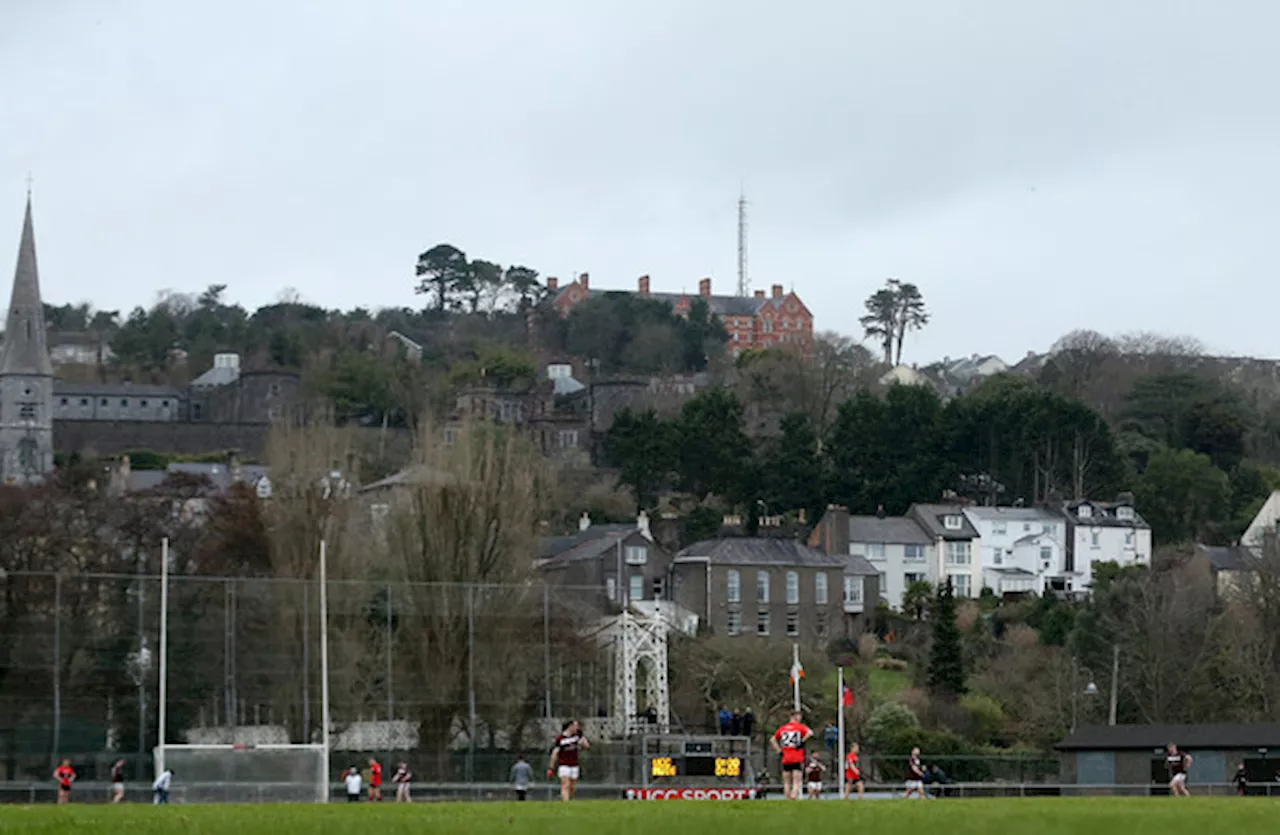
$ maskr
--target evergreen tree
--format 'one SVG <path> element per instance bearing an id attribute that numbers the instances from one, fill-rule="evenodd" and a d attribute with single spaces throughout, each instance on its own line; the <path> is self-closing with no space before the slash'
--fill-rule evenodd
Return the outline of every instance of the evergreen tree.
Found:
<path id="1" fill-rule="evenodd" d="M 931 613 L 933 626 L 932 643 L 928 675 L 928 688 L 934 696 L 955 697 L 963 694 L 966 690 L 963 658 L 960 632 L 956 622 L 956 607 L 951 580 L 948 578 L 945 583 L 939 585 Z"/>

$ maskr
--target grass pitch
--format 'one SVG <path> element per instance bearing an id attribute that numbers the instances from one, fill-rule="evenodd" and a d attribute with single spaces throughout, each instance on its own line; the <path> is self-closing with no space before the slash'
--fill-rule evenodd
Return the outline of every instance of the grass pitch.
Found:
<path id="1" fill-rule="evenodd" d="M 795 831 L 865 832 L 871 835 L 1077 835 L 1167 835 L 1171 832 L 1273 833 L 1278 831 L 1276 802 L 1263 798 L 1160 798 L 1100 799 L 1039 799 L 835 802 L 683 801 L 576 801 L 572 803 L 448 803 L 331 805 L 179 806 L 0 806 L 0 832 L 47 833 L 183 833 L 255 835 L 374 832 L 384 835 L 404 833 L 547 833 L 551 835 L 613 835 L 617 833 L 683 833 L 716 832 L 749 835 Z"/>

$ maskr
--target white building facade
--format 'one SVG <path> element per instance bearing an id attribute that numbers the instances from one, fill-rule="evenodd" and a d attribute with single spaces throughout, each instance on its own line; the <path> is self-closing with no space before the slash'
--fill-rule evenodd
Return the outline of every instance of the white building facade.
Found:
<path id="1" fill-rule="evenodd" d="M 998 595 L 1031 592 L 1041 594 L 1050 586 L 1049 578 L 1063 575 L 1066 558 L 1067 520 L 1063 515 L 1040 508 L 1012 507 L 966 507 L 963 512 L 979 533 L 977 549 L 983 585 Z"/>
<path id="2" fill-rule="evenodd" d="M 1115 502 L 1086 501 L 1065 503 L 1062 510 L 1067 522 L 1067 536 L 1064 569 L 1059 577 L 1050 577 L 1049 589 L 1062 592 L 1085 592 L 1091 587 L 1095 564 L 1112 561 L 1123 567 L 1134 565 L 1150 565 L 1152 550 L 1151 527 L 1137 511 L 1131 495 L 1125 493 Z"/>
<path id="3" fill-rule="evenodd" d="M 880 597 L 892 608 L 901 609 L 904 593 L 914 581 L 924 581 L 936 585 L 938 578 L 937 546 L 915 520 L 904 517 L 852 516 L 849 519 L 849 555 L 864 557 L 879 575 Z"/>

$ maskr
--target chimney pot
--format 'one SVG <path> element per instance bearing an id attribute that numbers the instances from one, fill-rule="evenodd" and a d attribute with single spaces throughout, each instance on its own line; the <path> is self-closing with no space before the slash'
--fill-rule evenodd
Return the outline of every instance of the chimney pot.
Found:
<path id="1" fill-rule="evenodd" d="M 774 284 L 771 289 L 773 298 L 781 298 L 783 295 L 783 285 L 779 284 Z"/>
<path id="2" fill-rule="evenodd" d="M 638 291 L 640 295 L 645 296 L 650 295 L 650 276 L 646 275 L 641 275 L 638 280 Z"/>
<path id="3" fill-rule="evenodd" d="M 546 280 L 546 286 L 549 291 L 554 291 L 558 290 L 558 277 L 548 277 Z"/>
<path id="4" fill-rule="evenodd" d="M 711 278 L 704 278 L 699 281 L 699 295 L 703 297 L 709 297 L 711 294 Z"/>
<path id="5" fill-rule="evenodd" d="M 589 288 L 589 274 L 585 272 L 580 274 L 578 282 L 584 290 Z"/>

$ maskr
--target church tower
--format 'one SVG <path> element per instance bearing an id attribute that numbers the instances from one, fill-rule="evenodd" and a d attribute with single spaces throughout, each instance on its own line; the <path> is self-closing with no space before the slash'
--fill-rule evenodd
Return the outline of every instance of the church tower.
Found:
<path id="1" fill-rule="evenodd" d="M 30 192 L 28 194 L 0 361 L 0 481 L 12 484 L 40 483 L 53 469 L 53 368 L 48 348 L 38 272 Z"/>

